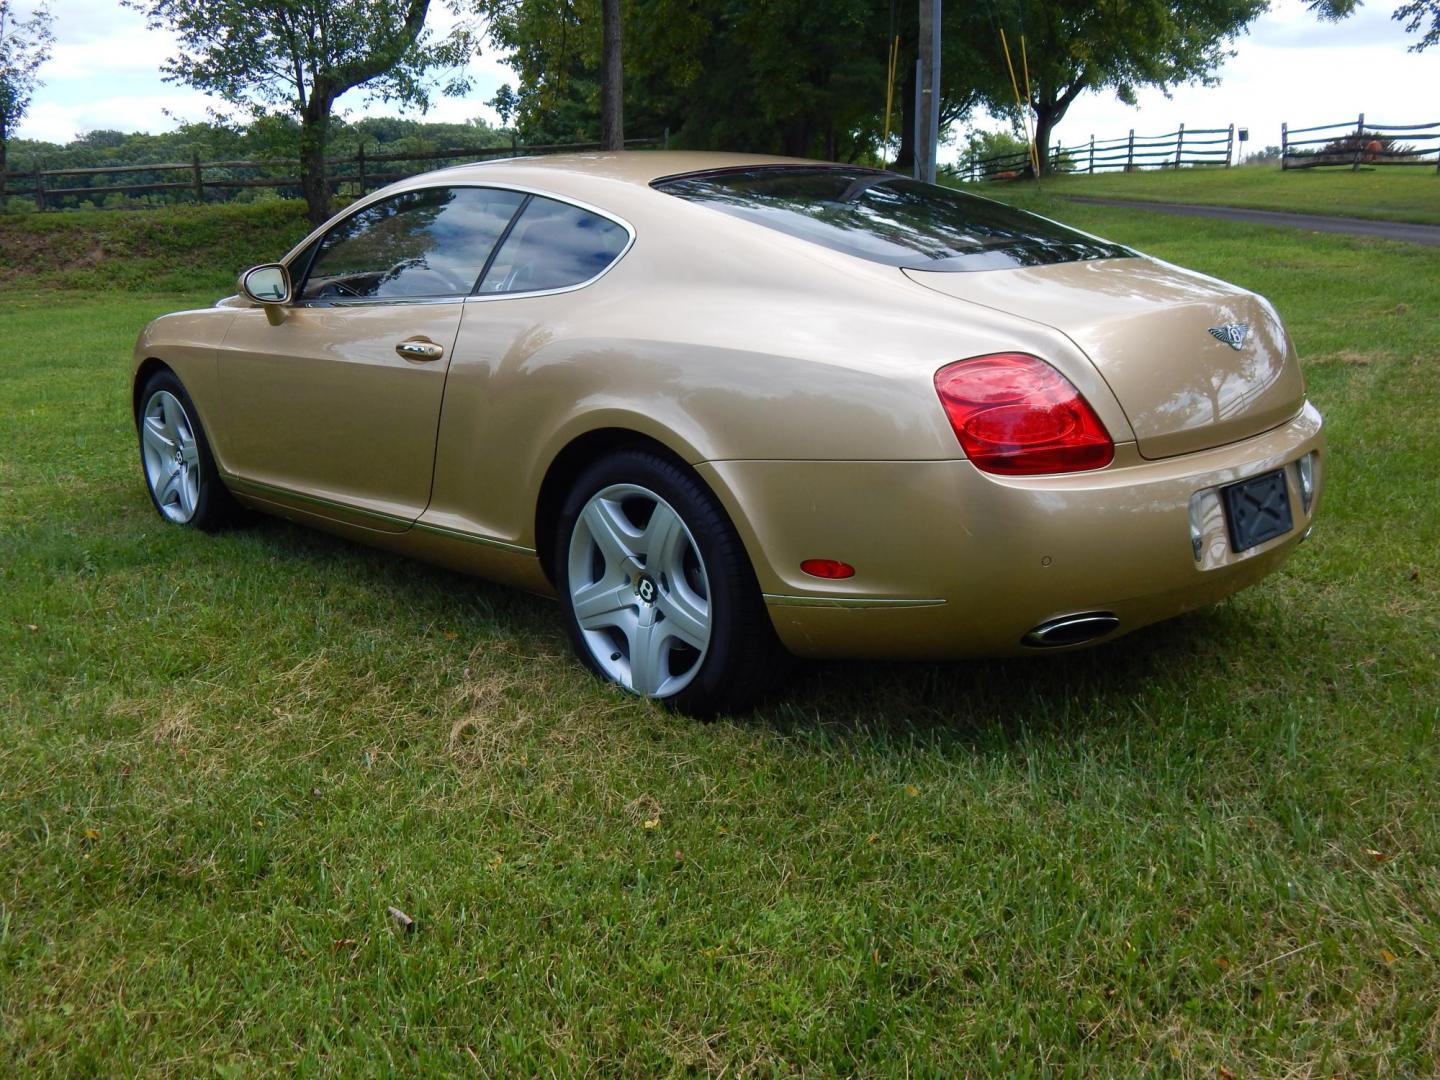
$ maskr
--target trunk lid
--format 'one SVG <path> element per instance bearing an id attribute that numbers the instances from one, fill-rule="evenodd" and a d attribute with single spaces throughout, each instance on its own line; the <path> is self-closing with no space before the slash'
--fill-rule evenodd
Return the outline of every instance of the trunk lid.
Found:
<path id="1" fill-rule="evenodd" d="M 971 272 L 902 271 L 915 282 L 945 294 L 1045 324 L 1064 333 L 1086 353 L 1115 394 L 1134 431 L 1140 455 L 1156 460 L 1235 442 L 1270 429 L 1292 417 L 1304 404 L 1304 386 L 1297 358 L 1277 314 L 1266 300 L 1244 289 L 1146 257 L 1074 262 L 1018 269 Z M 1246 327 L 1238 349 L 1226 339 L 1226 327 Z"/>

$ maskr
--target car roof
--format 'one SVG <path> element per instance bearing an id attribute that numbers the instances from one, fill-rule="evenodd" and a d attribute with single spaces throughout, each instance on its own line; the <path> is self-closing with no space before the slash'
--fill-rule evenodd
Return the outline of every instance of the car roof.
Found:
<path id="1" fill-rule="evenodd" d="M 655 151 L 637 150 L 559 155 L 522 156 L 456 165 L 424 175 L 430 178 L 442 173 L 447 180 L 494 183 L 512 175 L 533 178 L 541 174 L 554 177 L 593 178 L 644 185 L 668 176 L 725 169 L 781 165 L 823 167 L 829 163 L 805 159 L 763 155 L 704 151 Z"/>

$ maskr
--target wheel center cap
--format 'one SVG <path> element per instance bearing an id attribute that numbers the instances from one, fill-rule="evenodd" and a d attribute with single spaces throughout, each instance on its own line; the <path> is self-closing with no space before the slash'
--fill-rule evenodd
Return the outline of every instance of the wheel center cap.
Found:
<path id="1" fill-rule="evenodd" d="M 642 575 L 636 581 L 635 590 L 640 599 L 647 604 L 653 604 L 658 594 L 658 587 L 654 579 L 648 575 Z"/>

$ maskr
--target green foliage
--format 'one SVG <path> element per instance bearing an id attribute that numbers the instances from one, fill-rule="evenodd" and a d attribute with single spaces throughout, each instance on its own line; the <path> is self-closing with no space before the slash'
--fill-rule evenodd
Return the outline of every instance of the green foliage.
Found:
<path id="1" fill-rule="evenodd" d="M 632 130 L 671 130 L 682 145 L 831 157 L 908 161 L 918 23 L 915 4 L 879 5 L 858 0 L 776 0 L 761 5 L 738 0 L 626 0 L 626 113 Z M 1070 0 L 1034 4 L 1013 0 L 988 0 L 982 5 L 945 4 L 942 40 L 942 128 L 963 119 L 980 103 L 1005 116 L 1015 111 L 1015 97 L 1000 33 L 1006 31 L 1018 83 L 1029 69 L 1031 105 L 1039 118 L 1037 141 L 1049 146 L 1051 130 L 1081 92 L 1109 90 L 1132 104 L 1137 88 L 1211 81 L 1229 42 L 1266 8 L 1266 0 L 1124 0 L 1101 6 Z M 520 87 L 503 98 L 524 136 L 535 141 L 594 139 L 598 134 L 599 0 L 470 0 L 487 21 L 492 42 L 512 57 Z M 882 148 L 889 48 L 896 37 L 901 40 L 889 127 L 901 145 Z"/>
<path id="2" fill-rule="evenodd" d="M 52 16 L 46 0 L 36 4 L 28 17 L 23 18 L 11 0 L 0 0 L 0 203 L 3 203 L 9 136 L 26 114 L 35 88 L 40 85 L 37 71 L 49 58 L 54 41 Z"/>
<path id="3" fill-rule="evenodd" d="M 127 398 L 130 347 L 149 317 L 214 299 L 210 284 L 175 295 L 6 290 L 0 370 L 0 1075 L 678 1076 L 1433 1077 L 1440 1053 L 1440 713 L 1440 396 L 1434 332 L 1440 321 L 1440 249 L 1066 204 L 1052 198 L 1034 209 L 1269 294 L 1289 323 L 1330 436 L 1317 532 L 1279 574 L 1228 602 L 1084 654 L 955 664 L 805 664 L 784 699 L 748 718 L 697 725 L 606 689 L 571 661 L 554 604 L 270 519 L 212 538 L 165 526 L 147 503 Z M 50 216 L 83 238 L 101 214 Z M 414 933 L 398 934 L 385 912 L 392 904 L 415 918 Z"/>

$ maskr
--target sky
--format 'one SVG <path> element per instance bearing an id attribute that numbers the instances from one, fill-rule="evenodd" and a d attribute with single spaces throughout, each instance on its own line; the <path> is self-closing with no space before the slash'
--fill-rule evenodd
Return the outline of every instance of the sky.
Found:
<path id="1" fill-rule="evenodd" d="M 1301 127 L 1350 120 L 1363 110 L 1371 123 L 1414 124 L 1440 120 L 1440 46 L 1418 55 L 1406 51 L 1415 38 L 1389 17 L 1397 0 L 1366 4 L 1350 19 L 1338 24 L 1320 23 L 1299 0 L 1278 0 L 1234 45 L 1235 55 L 1219 70 L 1219 87 L 1178 87 L 1169 99 L 1157 90 L 1142 91 L 1136 107 L 1125 106 L 1109 93 L 1086 93 L 1074 102 L 1056 134 L 1068 146 L 1090 138 L 1123 137 L 1132 126 L 1139 135 L 1171 133 L 1182 121 L 1189 128 L 1249 127 L 1252 150 L 1279 143 L 1280 123 Z M 168 33 L 147 29 L 142 15 L 111 0 L 53 0 L 57 42 L 52 60 L 40 72 L 45 83 L 15 135 L 59 143 L 96 129 L 160 132 L 185 121 L 203 120 L 214 103 L 194 90 L 162 81 L 158 68 L 173 46 Z M 498 117 L 484 102 L 513 75 L 497 55 L 485 54 L 470 65 L 475 89 L 465 99 L 436 98 L 426 118 L 458 123 L 478 116 L 496 124 Z M 396 114 L 395 106 L 365 102 L 362 90 L 343 96 L 338 107 L 349 117 Z"/>

